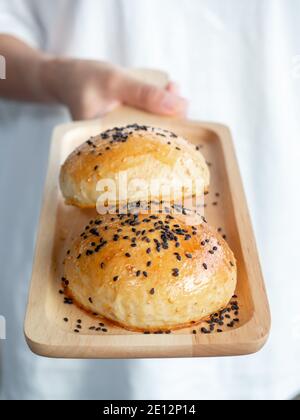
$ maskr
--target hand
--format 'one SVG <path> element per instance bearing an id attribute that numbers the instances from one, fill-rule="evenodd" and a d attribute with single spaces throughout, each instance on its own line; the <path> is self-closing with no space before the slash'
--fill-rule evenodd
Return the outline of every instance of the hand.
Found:
<path id="1" fill-rule="evenodd" d="M 154 113 L 162 115 L 177 116 L 185 116 L 187 111 L 187 101 L 179 96 L 178 88 L 174 83 L 170 83 L 164 90 L 156 87 L 136 80 L 125 71 L 125 70 L 103 62 L 82 60 L 52 59 L 46 60 L 42 68 L 42 80 L 44 87 L 54 100 L 58 101 L 68 107 L 74 120 L 84 120 L 99 117 L 111 111 L 122 103 L 128 105 Z"/>

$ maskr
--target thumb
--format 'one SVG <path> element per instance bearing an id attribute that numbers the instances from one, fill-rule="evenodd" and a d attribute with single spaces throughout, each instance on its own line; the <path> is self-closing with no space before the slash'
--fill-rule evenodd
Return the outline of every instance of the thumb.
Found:
<path id="1" fill-rule="evenodd" d="M 183 116 L 186 115 L 188 105 L 186 100 L 175 93 L 154 86 L 149 84 L 138 81 L 132 77 L 127 75 L 123 75 L 120 81 L 118 96 L 121 101 L 126 104 L 134 107 L 148 111 L 155 114 L 174 116 L 173 115 Z"/>

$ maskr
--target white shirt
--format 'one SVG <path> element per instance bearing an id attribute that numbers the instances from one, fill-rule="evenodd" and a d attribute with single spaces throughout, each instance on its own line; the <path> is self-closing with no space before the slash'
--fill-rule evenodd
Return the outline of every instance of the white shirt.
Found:
<path id="1" fill-rule="evenodd" d="M 0 344 L 2 351 L 1 381 L 5 398 L 28 399 L 72 398 L 113 399 L 157 398 L 182 399 L 287 399 L 300 391 L 300 314 L 299 305 L 300 287 L 298 263 L 299 255 L 299 192 L 300 72 L 296 64 L 300 53 L 299 0 L 191 0 L 60 0 L 0 0 L 0 32 L 14 35 L 34 46 L 59 55 L 106 60 L 126 66 L 158 68 L 167 71 L 181 86 L 191 104 L 190 117 L 221 122 L 231 126 L 256 233 L 273 314 L 273 331 L 268 345 L 259 354 L 243 358 L 117 361 L 71 361 L 42 359 L 31 354 L 24 341 L 22 328 L 33 254 L 35 234 L 48 155 L 49 140 L 53 126 L 69 119 L 67 111 L 58 106 L 34 105 L 0 101 L 0 187 L 1 193 L 0 216 L 0 262 L 1 272 L 0 313 L 7 318 L 8 339 Z"/>

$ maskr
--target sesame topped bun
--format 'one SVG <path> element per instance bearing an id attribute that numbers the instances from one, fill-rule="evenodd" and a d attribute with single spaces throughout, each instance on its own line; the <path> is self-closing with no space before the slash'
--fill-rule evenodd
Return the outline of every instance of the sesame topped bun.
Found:
<path id="1" fill-rule="evenodd" d="M 222 237 L 204 222 L 195 226 L 187 225 L 182 217 L 170 214 L 154 212 L 148 215 L 140 214 L 122 214 L 100 216 L 87 226 L 73 244 L 64 262 L 64 272 L 63 283 L 66 295 L 73 299 L 74 303 L 88 311 L 102 316 L 116 324 L 133 331 L 166 331 L 191 325 L 226 307 L 235 292 L 237 272 L 234 255 Z"/>
<path id="2" fill-rule="evenodd" d="M 210 178 L 208 166 L 202 154 L 196 147 L 184 139 L 166 130 L 144 126 L 132 125 L 122 128 L 114 128 L 92 138 L 77 149 L 68 157 L 61 170 L 60 179 L 61 190 L 67 203 L 83 208 L 95 208 L 107 181 L 110 187 L 112 181 L 116 187 L 116 195 L 110 200 L 114 202 L 161 199 L 169 197 L 171 193 L 174 200 L 183 196 L 191 196 L 208 190 Z"/>

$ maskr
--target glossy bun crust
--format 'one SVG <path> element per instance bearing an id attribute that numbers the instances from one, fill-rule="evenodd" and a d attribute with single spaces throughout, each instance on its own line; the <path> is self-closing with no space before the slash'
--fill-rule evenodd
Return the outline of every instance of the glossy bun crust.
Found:
<path id="1" fill-rule="evenodd" d="M 65 293 L 79 306 L 90 312 L 98 314 L 127 329 L 135 331 L 163 331 L 180 328 L 199 322 L 213 313 L 225 308 L 235 292 L 237 275 L 234 255 L 223 238 L 205 223 L 195 226 L 187 226 L 181 216 L 162 214 L 141 215 L 107 215 L 90 222 L 81 235 L 74 243 L 64 262 L 64 279 Z"/>
<path id="2" fill-rule="evenodd" d="M 208 191 L 210 177 L 208 167 L 204 158 L 198 148 L 182 138 L 168 131 L 144 126 L 133 125 L 123 128 L 116 128 L 105 132 L 98 136 L 92 138 L 77 149 L 68 158 L 61 169 L 60 180 L 61 191 L 67 203 L 83 208 L 95 208 L 99 194 L 96 189 L 99 181 L 105 179 L 117 181 L 119 174 L 126 171 L 128 183 L 128 201 L 162 199 L 167 198 L 162 194 L 145 195 L 146 187 L 137 192 L 131 181 L 138 179 L 143 181 L 149 186 L 152 179 L 159 180 L 160 185 L 170 186 L 172 182 L 175 196 L 182 196 L 182 183 L 188 184 L 184 189 L 184 196 L 191 196 L 199 191 L 190 181 L 201 182 L 203 191 Z"/>

